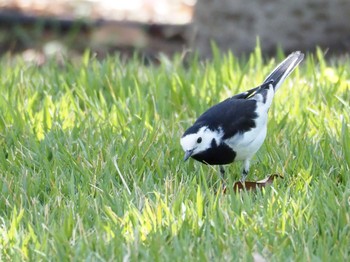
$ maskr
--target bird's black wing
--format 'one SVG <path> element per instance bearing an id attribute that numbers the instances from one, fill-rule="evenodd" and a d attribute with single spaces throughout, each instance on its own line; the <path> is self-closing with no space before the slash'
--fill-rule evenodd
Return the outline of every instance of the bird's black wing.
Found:
<path id="1" fill-rule="evenodd" d="M 238 133 L 242 133 L 248 131 L 256 126 L 254 121 L 257 117 L 256 110 L 257 104 L 257 100 L 247 99 L 238 99 L 234 96 L 219 103 L 210 108 L 199 117 L 192 127 L 187 130 L 184 135 L 192 133 L 196 133 L 201 127 L 206 126 L 212 130 L 218 130 L 221 128 L 224 133 L 223 140 L 231 137 Z"/>

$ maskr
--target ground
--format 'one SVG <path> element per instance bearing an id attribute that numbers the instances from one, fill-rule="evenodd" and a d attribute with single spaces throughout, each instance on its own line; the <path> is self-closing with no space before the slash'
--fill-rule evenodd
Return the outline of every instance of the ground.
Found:
<path id="1" fill-rule="evenodd" d="M 194 57 L 184 63 L 180 54 L 170 60 L 163 57 L 159 65 L 145 65 L 135 57 L 127 62 L 114 55 L 99 61 L 89 51 L 79 60 L 64 59 L 59 65 L 55 60 L 49 60 L 40 67 L 19 57 L 4 56 L 0 61 L 0 236 L 0 260 L 9 261 L 208 261 L 239 260 L 280 261 L 349 260 L 350 218 L 350 128 L 349 57 L 325 60 L 322 50 L 314 54 L 307 53 L 305 60 L 278 91 L 270 111 L 267 139 L 253 160 L 249 180 L 261 179 L 268 174 L 279 173 L 285 177 L 254 193 L 248 192 L 236 193 L 229 188 L 223 195 L 217 169 L 192 161 L 184 163 L 179 139 L 185 129 L 208 107 L 231 95 L 258 85 L 284 56 L 281 51 L 275 59 L 264 59 L 258 47 L 248 58 L 240 59 L 231 53 L 223 54 L 214 49 L 213 61 L 203 62 Z M 240 163 L 235 163 L 227 169 L 228 186 L 240 178 Z"/>

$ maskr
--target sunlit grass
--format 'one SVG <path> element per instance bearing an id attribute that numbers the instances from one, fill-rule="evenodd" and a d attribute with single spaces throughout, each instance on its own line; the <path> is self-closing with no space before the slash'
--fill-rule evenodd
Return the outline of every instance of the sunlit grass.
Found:
<path id="1" fill-rule="evenodd" d="M 246 59 L 239 59 L 230 53 L 224 55 L 216 51 L 213 61 L 201 62 L 194 58 L 184 64 L 180 55 L 169 61 L 164 58 L 160 66 L 146 66 L 136 59 L 126 63 L 113 56 L 99 62 L 87 53 L 79 64 L 68 62 L 58 66 L 53 60 L 41 67 L 6 58 L 0 59 L 0 260 L 65 261 L 69 260 L 108 261 L 124 260 L 175 261 L 200 261 L 251 260 L 258 255 L 272 261 L 305 260 L 349 260 L 350 216 L 350 58 L 326 60 L 320 50 L 315 55 L 307 54 L 305 60 L 278 92 L 270 113 L 268 136 L 263 146 L 254 159 L 249 179 L 254 180 L 276 172 L 285 176 L 272 186 L 256 193 L 221 194 L 217 169 L 191 161 L 184 163 L 179 139 L 183 132 L 203 110 L 235 93 L 258 85 L 283 56 L 268 60 L 263 58 L 258 49 Z M 241 164 L 237 163 L 228 168 L 230 184 L 239 178 Z"/>

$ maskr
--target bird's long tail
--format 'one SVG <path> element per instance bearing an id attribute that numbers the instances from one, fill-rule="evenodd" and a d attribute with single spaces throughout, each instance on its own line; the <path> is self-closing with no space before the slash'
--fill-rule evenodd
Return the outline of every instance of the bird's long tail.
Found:
<path id="1" fill-rule="evenodd" d="M 284 81 L 298 65 L 303 59 L 304 58 L 304 54 L 299 51 L 296 51 L 292 53 L 275 68 L 267 77 L 264 81 L 263 84 L 271 82 L 274 88 L 274 91 L 277 91 L 278 89 Z"/>
<path id="2" fill-rule="evenodd" d="M 271 72 L 260 86 L 254 88 L 234 96 L 231 98 L 240 99 L 248 99 L 254 97 L 258 93 L 265 92 L 265 90 L 272 84 L 275 92 L 284 81 L 298 65 L 304 58 L 304 54 L 299 51 L 296 51 L 292 53 L 283 61 Z"/>

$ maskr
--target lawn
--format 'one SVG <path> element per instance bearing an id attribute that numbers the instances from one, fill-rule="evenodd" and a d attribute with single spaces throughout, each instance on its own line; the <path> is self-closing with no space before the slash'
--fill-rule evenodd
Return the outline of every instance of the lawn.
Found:
<path id="1" fill-rule="evenodd" d="M 267 140 L 253 159 L 248 180 L 261 179 L 270 174 L 278 173 L 284 176 L 272 185 L 254 193 L 248 192 L 236 193 L 230 190 L 223 195 L 217 168 L 203 165 L 192 160 L 183 163 L 183 153 L 179 141 L 182 134 L 206 108 L 236 93 L 260 84 L 264 78 L 284 57 L 281 51 L 275 58 L 265 58 L 258 48 L 246 58 L 239 58 L 230 53 L 221 54 L 216 50 L 213 60 L 204 62 L 194 56 L 183 63 L 181 54 L 170 60 L 162 58 L 160 65 L 146 65 L 136 58 L 126 62 L 115 56 L 99 61 L 86 51 L 80 62 L 67 59 L 62 65 L 52 60 L 40 67 L 6 55 L 0 61 L 0 261 L 254 261 L 350 261 L 350 57 L 325 57 L 320 49 L 314 54 L 307 53 L 304 61 L 279 90 L 270 111 Z M 234 163 L 226 171 L 231 185 L 240 178 L 241 163 Z"/>

